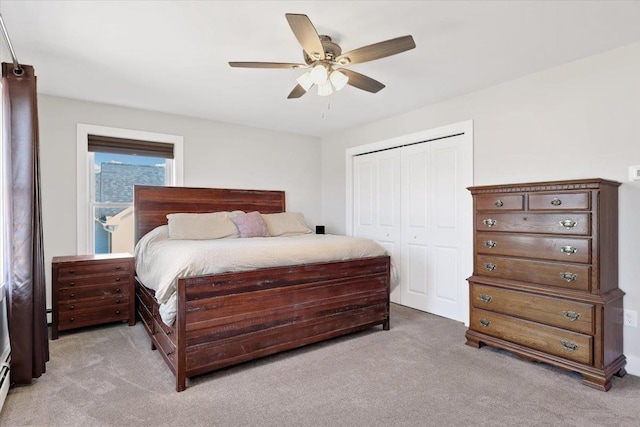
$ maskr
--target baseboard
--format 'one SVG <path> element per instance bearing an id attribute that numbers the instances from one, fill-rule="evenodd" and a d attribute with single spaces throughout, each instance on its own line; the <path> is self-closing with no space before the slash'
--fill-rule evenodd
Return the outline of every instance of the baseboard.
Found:
<path id="1" fill-rule="evenodd" d="M 627 364 L 625 368 L 626 372 L 630 374 L 631 374 L 635 376 L 640 376 L 640 357 L 635 356 L 631 356 L 625 355 L 626 356 Z"/>

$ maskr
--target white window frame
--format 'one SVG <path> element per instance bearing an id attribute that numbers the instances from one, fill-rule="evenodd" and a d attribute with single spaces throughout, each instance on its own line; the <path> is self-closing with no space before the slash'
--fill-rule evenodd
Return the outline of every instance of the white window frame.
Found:
<path id="1" fill-rule="evenodd" d="M 90 211 L 91 193 L 93 186 L 90 182 L 93 170 L 93 154 L 88 151 L 88 141 L 89 135 L 93 135 L 127 139 L 166 143 L 172 144 L 174 153 L 173 168 L 167 168 L 167 182 L 172 186 L 183 186 L 183 136 L 156 133 L 127 129 L 77 123 L 77 254 L 93 254 L 95 250 L 93 239 L 93 216 Z"/>

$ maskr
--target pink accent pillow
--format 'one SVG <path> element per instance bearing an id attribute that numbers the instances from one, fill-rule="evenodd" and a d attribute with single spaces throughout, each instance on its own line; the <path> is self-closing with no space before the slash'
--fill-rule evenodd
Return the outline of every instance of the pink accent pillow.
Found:
<path id="1" fill-rule="evenodd" d="M 260 213 L 256 211 L 237 216 L 231 219 L 238 229 L 240 233 L 240 238 L 257 237 L 269 237 L 269 232 L 267 226 Z"/>

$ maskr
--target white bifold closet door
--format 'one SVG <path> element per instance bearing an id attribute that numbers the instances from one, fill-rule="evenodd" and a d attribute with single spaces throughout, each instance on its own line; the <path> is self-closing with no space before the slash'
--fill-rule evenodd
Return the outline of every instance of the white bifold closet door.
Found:
<path id="1" fill-rule="evenodd" d="M 471 274 L 471 206 L 467 186 L 472 185 L 472 153 L 460 135 L 432 141 L 410 145 L 354 157 L 354 235 L 372 238 L 382 244 L 391 255 L 394 267 L 399 270 L 400 282 L 392 291 L 392 301 L 397 303 L 445 317 L 463 321 L 468 314 L 466 277 Z"/>

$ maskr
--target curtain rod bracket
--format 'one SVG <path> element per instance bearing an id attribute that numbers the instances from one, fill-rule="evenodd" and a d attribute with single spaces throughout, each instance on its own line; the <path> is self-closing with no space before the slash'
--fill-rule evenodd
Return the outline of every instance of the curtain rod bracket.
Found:
<path id="1" fill-rule="evenodd" d="M 14 66 L 14 75 L 18 76 L 22 76 L 24 73 L 24 69 L 20 65 L 12 45 L 5 25 L 1 13 L 0 16 L 0 26 L 2 30 L 2 34 L 11 56 Z"/>

